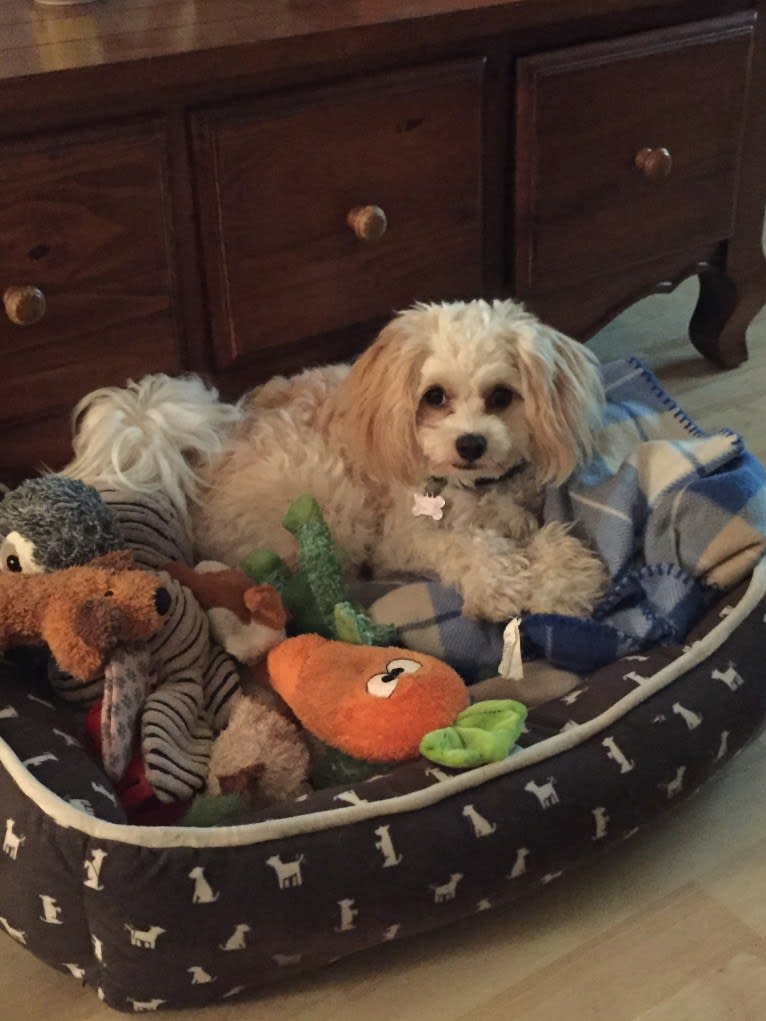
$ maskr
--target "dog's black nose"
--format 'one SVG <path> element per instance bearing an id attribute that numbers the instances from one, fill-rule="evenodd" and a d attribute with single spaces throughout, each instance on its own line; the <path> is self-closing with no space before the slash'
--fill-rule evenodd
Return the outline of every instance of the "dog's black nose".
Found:
<path id="1" fill-rule="evenodd" d="M 167 589 L 160 587 L 154 592 L 154 602 L 156 610 L 159 615 L 165 615 L 171 607 L 171 597 Z"/>
<path id="2" fill-rule="evenodd" d="M 458 453 L 464 461 L 475 461 L 485 453 L 487 446 L 486 438 L 480 434 L 463 434 L 457 438 L 455 445 Z"/>

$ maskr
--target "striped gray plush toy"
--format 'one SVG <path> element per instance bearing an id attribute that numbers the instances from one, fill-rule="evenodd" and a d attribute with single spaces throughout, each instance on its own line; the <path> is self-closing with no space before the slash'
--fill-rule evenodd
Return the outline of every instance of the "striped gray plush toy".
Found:
<path id="1" fill-rule="evenodd" d="M 241 688 L 236 661 L 212 638 L 207 614 L 189 589 L 163 572 L 163 583 L 171 594 L 172 604 L 162 629 L 149 643 L 153 676 L 148 680 L 149 694 L 139 708 L 141 744 L 147 778 L 160 801 L 187 800 L 205 787 L 212 744 L 215 735 L 226 725 L 233 697 Z M 105 487 L 99 491 L 116 518 L 126 548 L 131 549 L 139 566 L 156 571 L 171 559 L 192 564 L 192 547 L 187 531 L 170 501 L 161 494 L 144 495 Z M 86 706 L 98 700 L 104 693 L 104 677 L 88 683 L 51 670 L 51 683 L 61 698 Z M 118 676 L 110 678 L 110 685 L 129 682 L 132 672 L 126 661 L 124 673 L 120 674 L 120 662 L 112 665 Z"/>

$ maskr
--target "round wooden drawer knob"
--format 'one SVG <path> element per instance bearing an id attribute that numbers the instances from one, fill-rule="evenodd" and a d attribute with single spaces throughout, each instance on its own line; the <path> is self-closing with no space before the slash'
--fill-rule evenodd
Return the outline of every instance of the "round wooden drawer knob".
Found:
<path id="1" fill-rule="evenodd" d="M 8 286 L 3 295 L 3 304 L 6 315 L 13 324 L 23 326 L 32 325 L 38 322 L 44 317 L 46 310 L 46 297 L 40 289 L 31 285 L 23 286 Z"/>
<path id="2" fill-rule="evenodd" d="M 364 241 L 375 241 L 382 237 L 387 228 L 387 218 L 383 209 L 374 205 L 352 207 L 347 215 L 346 221 L 358 239 Z"/>
<path id="3" fill-rule="evenodd" d="M 672 157 L 668 149 L 663 147 L 654 148 L 644 147 L 635 155 L 635 165 L 644 175 L 648 179 L 652 181 L 661 181 L 670 175 L 672 168 Z"/>

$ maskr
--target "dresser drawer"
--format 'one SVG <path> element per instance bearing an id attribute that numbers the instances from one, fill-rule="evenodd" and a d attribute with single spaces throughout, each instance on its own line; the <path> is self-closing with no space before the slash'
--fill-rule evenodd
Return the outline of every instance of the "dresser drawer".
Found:
<path id="1" fill-rule="evenodd" d="M 622 39 L 540 54 L 519 60 L 517 78 L 515 240 L 515 285 L 518 293 L 545 292 L 680 251 L 707 253 L 711 244 L 729 237 L 733 229 L 739 159 L 754 20 L 750 13 Z"/>
<path id="2" fill-rule="evenodd" d="M 0 144 L 0 296 L 4 298 L 0 313 L 0 421 L 6 423 L 59 416 L 66 435 L 66 414 L 85 391 L 159 369 L 171 371 L 180 366 L 169 255 L 169 229 L 163 125 L 153 122 L 39 138 L 35 141 Z M 0 467 L 6 464 L 7 450 L 0 459 Z"/>
<path id="3" fill-rule="evenodd" d="M 482 60 L 477 59 L 358 80 L 317 91 L 225 106 L 199 112 L 193 119 L 205 269 L 208 280 L 216 362 L 220 368 L 312 336 L 385 315 L 416 300 L 447 299 L 478 294 L 482 280 Z"/>

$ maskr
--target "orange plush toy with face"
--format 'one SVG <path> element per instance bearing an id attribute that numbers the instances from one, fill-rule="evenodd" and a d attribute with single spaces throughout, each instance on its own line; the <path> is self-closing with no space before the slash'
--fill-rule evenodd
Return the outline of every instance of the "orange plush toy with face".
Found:
<path id="1" fill-rule="evenodd" d="M 377 647 L 330 641 L 312 633 L 288 639 L 268 652 L 268 675 L 273 689 L 282 697 L 305 730 L 312 748 L 312 783 L 317 786 L 356 781 L 418 755 L 419 744 L 426 733 L 451 725 L 469 701 L 466 685 L 450 666 L 431 656 L 394 647 Z"/>

